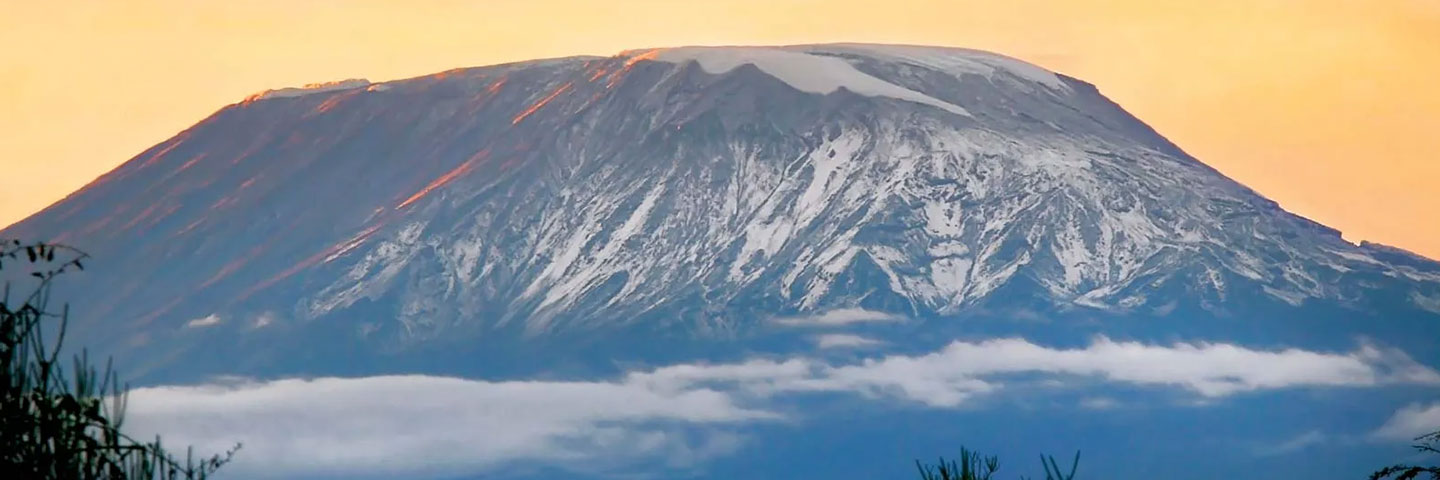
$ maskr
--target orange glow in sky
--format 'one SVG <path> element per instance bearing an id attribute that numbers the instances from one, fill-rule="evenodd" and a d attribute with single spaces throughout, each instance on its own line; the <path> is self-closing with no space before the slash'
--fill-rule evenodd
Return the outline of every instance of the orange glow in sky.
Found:
<path id="1" fill-rule="evenodd" d="M 1379 241 L 1440 258 L 1440 57 L 1440 0 L 1232 0 L 1190 1 L 1122 0 L 1064 1 L 862 0 L 486 0 L 482 1 L 256 0 L 237 2 L 180 0 L 66 1 L 0 1 L 0 226 L 22 219 L 219 108 L 261 90 L 350 78 L 379 81 L 515 60 L 583 54 L 612 55 L 626 49 L 683 45 L 873 42 L 961 46 L 1002 52 L 1087 81 L 1199 158 L 1298 213 L 1346 231 L 1347 238 Z"/>

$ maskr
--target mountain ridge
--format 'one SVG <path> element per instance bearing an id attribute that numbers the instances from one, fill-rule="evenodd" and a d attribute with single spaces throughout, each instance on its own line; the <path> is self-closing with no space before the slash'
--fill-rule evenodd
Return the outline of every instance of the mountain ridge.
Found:
<path id="1" fill-rule="evenodd" d="M 42 212 L 5 230 L 3 234 L 77 242 L 126 278 L 80 279 L 82 324 L 113 316 L 137 320 L 97 331 L 114 349 L 165 341 L 194 346 L 200 337 L 237 333 L 258 338 L 325 327 L 344 341 L 416 346 L 450 335 L 481 336 L 516 327 L 527 335 L 638 324 L 712 334 L 757 327 L 757 318 L 858 307 L 922 318 L 954 318 L 989 302 L 1014 307 L 1156 315 L 1182 308 L 1215 314 L 1259 303 L 1282 309 L 1328 301 L 1354 309 L 1403 308 L 1440 313 L 1440 271 L 1421 260 L 1384 259 L 1342 239 L 1338 231 L 1294 214 L 1199 161 L 1078 79 L 1055 75 L 1063 88 L 1024 68 L 889 46 L 842 45 L 636 50 L 613 57 L 570 57 L 460 69 L 407 79 L 244 100 L 223 108 Z M 804 71 L 776 71 L 800 57 L 837 74 L 817 81 Z M 197 330 L 184 325 L 213 314 L 221 324 Z M 1409 298 L 1396 307 L 1388 293 Z"/>

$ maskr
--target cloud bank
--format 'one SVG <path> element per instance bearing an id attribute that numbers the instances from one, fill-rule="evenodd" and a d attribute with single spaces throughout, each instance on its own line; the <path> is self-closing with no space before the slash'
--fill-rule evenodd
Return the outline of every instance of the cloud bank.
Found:
<path id="1" fill-rule="evenodd" d="M 1274 445 L 1267 444 L 1256 446 L 1253 452 L 1259 456 L 1274 456 L 1285 455 L 1305 450 L 1320 445 L 1328 443 L 1343 443 L 1346 439 L 1338 439 L 1319 431 L 1312 430 L 1305 432 Z"/>
<path id="2" fill-rule="evenodd" d="M 976 342 L 957 341 L 936 352 L 917 356 L 890 355 L 838 367 L 814 359 L 756 360 L 738 364 L 673 366 L 630 375 L 630 381 L 666 384 L 668 389 L 733 384 L 752 394 L 809 391 L 853 392 L 873 396 L 889 396 L 937 407 L 955 407 L 975 396 L 999 390 L 1005 383 L 1003 376 L 1019 374 L 1040 374 L 1064 377 L 1092 377 L 1118 384 L 1180 388 L 1211 399 L 1244 392 L 1305 387 L 1365 387 L 1396 384 L 1440 385 L 1440 374 L 1398 351 L 1365 345 L 1349 353 L 1327 353 L 1293 349 L 1266 351 L 1219 343 L 1179 343 L 1168 346 L 1116 341 L 1099 336 L 1086 348 L 1059 349 L 1038 345 L 1017 337 Z"/>
<path id="3" fill-rule="evenodd" d="M 729 394 L 703 389 L 663 392 L 625 384 L 598 382 L 492 382 L 415 375 L 348 378 L 290 379 L 259 383 L 145 388 L 131 392 L 127 423 L 131 431 L 162 435 L 171 444 L 194 445 L 198 452 L 218 452 L 243 442 L 244 455 L 238 457 L 234 468 L 246 476 L 375 475 L 441 475 L 497 467 L 508 461 L 533 460 L 578 464 L 651 456 L 699 459 L 733 450 L 738 440 L 720 430 L 697 438 L 681 426 L 702 427 L 776 419 L 772 413 L 737 406 Z"/>
<path id="4" fill-rule="evenodd" d="M 884 344 L 884 342 L 863 336 L 851 334 L 824 334 L 813 337 L 813 340 L 818 348 L 823 349 L 848 349 L 874 347 Z"/>
<path id="5" fill-rule="evenodd" d="M 477 472 L 522 463 L 608 469 L 647 459 L 667 459 L 672 467 L 685 467 L 743 447 L 742 427 L 757 423 L 796 420 L 779 413 L 792 395 L 824 393 L 942 408 L 958 407 L 981 396 L 1000 395 L 1018 382 L 1013 375 L 1041 376 L 1051 385 L 1118 384 L 1185 391 L 1205 400 L 1252 392 L 1297 388 L 1356 388 L 1398 384 L 1440 385 L 1440 374 L 1397 351 L 1364 345 L 1350 352 L 1319 352 L 1296 349 L 1260 350 L 1218 343 L 1145 344 L 1098 337 L 1081 349 L 1050 348 L 1017 338 L 952 343 L 938 351 L 917 355 L 889 354 L 842 365 L 804 357 L 711 364 L 681 364 L 631 372 L 610 380 L 497 382 L 425 376 L 302 379 L 146 388 L 131 393 L 130 428 L 143 435 L 161 434 L 169 443 L 196 445 L 199 452 L 222 451 L 237 441 L 246 444 L 234 467 L 247 476 L 384 475 L 435 476 Z M 1440 404 L 1402 409 L 1376 435 L 1404 436 L 1440 418 Z"/>
<path id="6" fill-rule="evenodd" d="M 891 323 L 904 321 L 904 317 L 890 313 L 856 308 L 830 310 L 816 315 L 785 317 L 774 318 L 771 322 L 778 325 L 790 327 L 841 327 L 854 324 L 869 323 Z"/>
<path id="7" fill-rule="evenodd" d="M 1380 427 L 1372 433 L 1372 437 L 1383 440 L 1408 441 L 1425 434 L 1440 431 L 1440 401 L 1426 405 L 1417 403 L 1409 405 L 1397 411 Z"/>

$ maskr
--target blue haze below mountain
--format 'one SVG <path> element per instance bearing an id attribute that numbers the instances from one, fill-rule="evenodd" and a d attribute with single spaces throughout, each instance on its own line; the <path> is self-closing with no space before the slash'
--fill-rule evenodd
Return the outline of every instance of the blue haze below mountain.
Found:
<path id="1" fill-rule="evenodd" d="M 1082 347 L 1098 336 L 1155 343 L 1224 342 L 1255 348 L 1348 351 L 1364 340 L 1395 348 L 1433 369 L 1440 359 L 1440 263 L 1384 246 L 1347 243 L 1337 231 L 1295 215 L 1188 155 L 1086 83 L 994 54 L 958 49 L 864 45 L 819 45 L 769 48 L 688 48 L 624 52 L 614 57 L 577 57 L 462 69 L 406 80 L 272 91 L 229 106 L 139 155 L 56 204 L 0 233 L 0 237 L 61 240 L 93 255 L 87 272 L 63 280 L 75 341 L 110 356 L 141 385 L 198 382 L 219 374 L 259 377 L 422 373 L 487 378 L 589 378 L 619 375 L 634 367 L 813 353 L 812 330 L 779 327 L 775 320 L 841 310 L 880 312 L 905 320 L 846 329 L 889 344 L 888 354 L 924 354 L 957 339 L 1016 337 L 1055 347 Z M 1434 388 L 1399 387 L 1380 390 L 1301 390 L 1243 396 L 1205 407 L 1173 407 L 1174 399 L 1149 389 L 1128 393 L 1140 411 L 1028 407 L 1007 403 L 958 410 L 872 404 L 831 398 L 804 400 L 829 420 L 762 426 L 759 443 L 685 473 L 703 478 L 906 477 L 912 458 L 954 454 L 960 442 L 1003 454 L 1009 472 L 1033 474 L 1035 449 L 1062 455 L 1079 448 L 1086 478 L 1267 478 L 1282 465 L 1297 478 L 1353 478 L 1403 452 L 1392 445 L 1359 444 L 1348 457 L 1257 456 L 1220 438 L 1282 439 L 1310 429 L 1362 433 L 1408 402 L 1437 397 Z"/>

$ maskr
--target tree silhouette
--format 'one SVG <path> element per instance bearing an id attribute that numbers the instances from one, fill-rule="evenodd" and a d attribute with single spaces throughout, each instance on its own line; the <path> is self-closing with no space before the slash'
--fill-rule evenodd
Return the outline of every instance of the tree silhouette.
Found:
<path id="1" fill-rule="evenodd" d="M 120 383 L 108 360 L 104 371 L 97 371 L 84 352 L 74 357 L 68 371 L 60 361 L 68 319 L 68 305 L 56 313 L 48 309 L 56 276 L 82 268 L 86 255 L 81 251 L 61 245 L 0 239 L 0 271 L 30 268 L 35 287 L 13 302 L 10 282 L 6 282 L 0 300 L 0 470 L 10 478 L 43 479 L 204 479 L 230 460 L 240 445 L 221 455 L 198 459 L 188 452 L 183 463 L 163 449 L 159 438 L 149 442 L 138 441 L 122 432 L 127 386 Z M 54 340 L 45 339 L 48 330 Z"/>
<path id="2" fill-rule="evenodd" d="M 991 480 L 998 470 L 998 457 L 992 456 L 987 457 L 961 446 L 959 462 L 946 460 L 942 456 L 937 464 L 931 465 L 924 464 L 917 460 L 916 464 L 922 480 Z M 1041 455 L 1041 463 L 1045 470 L 1047 480 L 1073 480 L 1077 469 L 1080 455 L 1077 451 L 1068 474 L 1064 473 L 1053 456 Z"/>
<path id="3" fill-rule="evenodd" d="M 1430 480 L 1440 480 L 1440 466 L 1393 465 L 1376 471 L 1370 476 L 1370 480 L 1377 480 L 1389 478 L 1396 480 L 1411 480 L 1421 478 L 1421 475 L 1427 475 Z M 1423 453 L 1440 454 L 1440 430 L 1415 438 L 1416 444 L 1412 447 Z"/>

